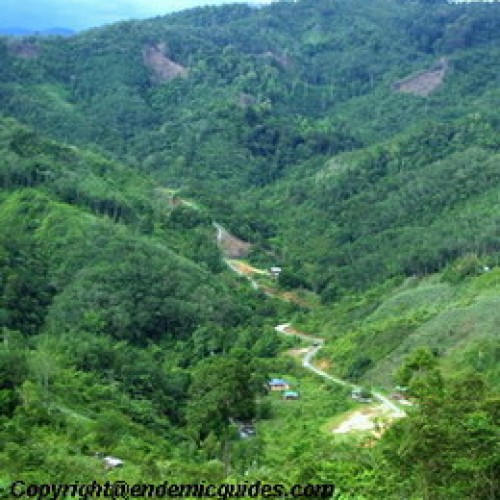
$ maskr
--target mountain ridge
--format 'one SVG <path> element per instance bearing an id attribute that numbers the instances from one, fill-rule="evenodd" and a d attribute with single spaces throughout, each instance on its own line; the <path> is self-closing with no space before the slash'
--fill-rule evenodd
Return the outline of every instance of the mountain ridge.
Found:
<path id="1" fill-rule="evenodd" d="M 72 36 L 78 33 L 74 30 L 69 28 L 59 27 L 46 28 L 38 30 L 20 27 L 5 27 L 0 27 L 0 35 L 17 36 L 21 37 L 26 36 L 34 35 L 41 36 Z"/>

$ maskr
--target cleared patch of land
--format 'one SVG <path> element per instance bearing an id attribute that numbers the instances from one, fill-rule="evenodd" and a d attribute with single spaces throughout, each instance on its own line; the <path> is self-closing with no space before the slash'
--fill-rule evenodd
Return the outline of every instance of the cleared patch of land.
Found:
<path id="1" fill-rule="evenodd" d="M 260 274 L 261 275 L 267 275 L 268 273 L 264 270 L 256 268 L 249 264 L 245 262 L 237 260 L 232 260 L 231 263 L 241 274 L 248 275 Z"/>
<path id="2" fill-rule="evenodd" d="M 337 434 L 345 434 L 355 432 L 365 432 L 370 431 L 378 439 L 382 434 L 394 420 L 403 416 L 389 411 L 387 407 L 383 405 L 371 405 L 364 408 L 350 412 L 342 417 L 341 421 L 334 425 L 330 432 Z"/>
<path id="3" fill-rule="evenodd" d="M 183 77 L 187 76 L 188 72 L 186 68 L 170 59 L 170 58 L 166 56 L 166 48 L 165 44 L 159 44 L 157 45 L 150 45 L 143 50 L 143 57 L 146 64 L 153 72 L 155 79 L 158 83 L 163 83 L 178 77 Z"/>
<path id="4" fill-rule="evenodd" d="M 25 59 L 34 59 L 38 57 L 40 53 L 40 47 L 36 44 L 27 40 L 23 40 L 19 41 L 10 42 L 9 47 L 9 51 L 18 57 Z"/>
<path id="5" fill-rule="evenodd" d="M 435 66 L 429 70 L 423 71 L 415 75 L 412 75 L 398 81 L 393 84 L 393 89 L 398 92 L 407 93 L 420 96 L 428 96 L 438 88 L 443 82 L 444 77 L 448 69 L 448 63 L 446 58 L 441 58 Z"/>
<path id="6" fill-rule="evenodd" d="M 226 259 L 240 259 L 246 257 L 251 247 L 251 244 L 240 239 L 228 232 L 224 227 L 219 224 L 215 223 L 215 226 L 217 230 L 217 242 L 223 254 Z M 231 260 L 231 265 L 236 271 L 236 262 Z M 246 274 L 242 269 L 241 274 Z"/>

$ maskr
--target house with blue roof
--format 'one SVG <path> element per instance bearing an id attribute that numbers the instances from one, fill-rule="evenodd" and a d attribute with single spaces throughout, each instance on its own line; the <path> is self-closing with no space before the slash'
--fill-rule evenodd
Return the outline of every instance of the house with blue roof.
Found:
<path id="1" fill-rule="evenodd" d="M 299 399 L 299 392 L 291 390 L 286 390 L 283 394 L 283 399 L 286 400 L 295 400 Z"/>
<path id="2" fill-rule="evenodd" d="M 287 381 L 283 379 L 279 378 L 272 378 L 272 379 L 268 381 L 268 388 L 272 391 L 285 391 L 290 389 L 290 383 Z"/>

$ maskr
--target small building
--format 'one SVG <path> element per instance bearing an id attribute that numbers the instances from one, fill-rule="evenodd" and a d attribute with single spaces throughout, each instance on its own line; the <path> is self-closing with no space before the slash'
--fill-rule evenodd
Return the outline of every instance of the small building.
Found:
<path id="1" fill-rule="evenodd" d="M 268 382 L 268 386 L 271 391 L 285 391 L 290 389 L 290 385 L 286 380 L 278 378 L 273 378 Z"/>
<path id="2" fill-rule="evenodd" d="M 276 279 L 278 279 L 281 272 L 282 272 L 282 268 L 280 267 L 274 266 L 276 267 L 272 267 L 269 269 L 269 273 Z"/>
<path id="3" fill-rule="evenodd" d="M 123 460 L 120 459 L 115 457 L 107 456 L 103 458 L 103 462 L 106 470 L 108 470 L 118 468 L 123 466 L 124 464 Z"/>
<path id="4" fill-rule="evenodd" d="M 373 399 L 370 392 L 364 389 L 360 388 L 354 388 L 351 393 L 351 398 L 360 403 L 369 403 L 373 402 Z"/>
<path id="5" fill-rule="evenodd" d="M 299 393 L 296 391 L 288 390 L 283 393 L 283 399 L 286 400 L 298 400 L 299 398 Z"/>
<path id="6" fill-rule="evenodd" d="M 253 424 L 241 424 L 238 429 L 239 434 L 240 438 L 245 439 L 247 439 L 255 436 L 256 432 L 255 428 Z"/>

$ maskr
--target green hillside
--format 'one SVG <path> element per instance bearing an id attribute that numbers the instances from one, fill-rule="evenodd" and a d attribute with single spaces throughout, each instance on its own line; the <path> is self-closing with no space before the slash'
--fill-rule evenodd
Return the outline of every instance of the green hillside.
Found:
<path id="1" fill-rule="evenodd" d="M 414 0 L 303 0 L 275 2 L 258 8 L 242 4 L 198 8 L 148 20 L 123 22 L 65 37 L 0 37 L 0 498 L 12 498 L 12 482 L 39 483 L 126 481 L 132 483 L 277 483 L 283 492 L 294 485 L 335 484 L 337 495 L 303 494 L 297 498 L 449 500 L 492 500 L 500 495 L 499 411 L 500 183 L 500 3 Z M 383 401 L 397 386 L 405 386 L 412 404 L 401 419 L 385 414 L 371 431 L 334 433 L 335 425 L 400 403 Z M 242 254 L 254 282 L 236 274 L 238 261 L 224 262 L 221 227 L 250 244 Z M 270 377 L 285 378 L 296 393 L 291 399 L 265 388 Z M 371 390 L 379 402 L 366 406 L 350 397 L 354 383 Z M 124 467 L 105 469 L 104 456 L 119 457 Z M 286 323 L 308 334 L 301 337 L 274 327 Z M 245 498 L 228 487 L 219 497 Z M 283 268 L 276 279 L 266 269 Z"/>
<path id="2" fill-rule="evenodd" d="M 277 344 L 272 338 L 256 344 L 256 333 L 273 313 L 273 305 L 264 306 L 224 270 L 208 216 L 190 210 L 172 207 L 165 197 L 154 196 L 157 188 L 151 179 L 104 157 L 48 140 L 12 120 L 1 120 L 2 194 L 0 201 L 0 315 L 2 322 L 2 347 L 0 353 L 2 432 L 2 479 L 16 477 L 24 469 L 35 466 L 48 472 L 45 480 L 57 477 L 68 480 L 77 473 L 92 478 L 102 465 L 92 455 L 102 449 L 119 453 L 132 444 L 143 450 L 133 462 L 145 453 L 156 453 L 155 433 L 182 441 L 188 438 L 175 437 L 185 422 L 185 409 L 192 367 L 209 354 L 223 356 L 234 348 L 253 349 L 255 361 L 275 354 Z M 77 441 L 79 458 L 67 461 Z M 124 439 L 114 433 L 118 428 L 125 429 Z M 45 476 L 36 473 L 31 477 L 40 480 Z"/>
<path id="3" fill-rule="evenodd" d="M 447 120 L 478 112 L 493 114 L 498 100 L 498 5 L 452 5 L 388 0 L 336 2 L 304 0 L 296 3 L 280 2 L 259 10 L 242 5 L 199 9 L 146 21 L 123 22 L 100 30 L 91 30 L 67 39 L 28 38 L 23 41 L 4 39 L 1 45 L 2 69 L 0 75 L 1 110 L 65 140 L 95 144 L 130 160 L 139 159 L 142 167 L 170 181 L 189 185 L 201 183 L 203 189 L 224 190 L 271 183 L 311 156 L 327 155 L 381 140 L 428 120 Z M 404 77 L 432 68 L 441 57 L 447 58 L 449 67 L 442 85 L 427 98 L 394 92 L 393 84 Z M 175 79 L 172 64 L 182 67 L 188 73 Z"/>
<path id="4" fill-rule="evenodd" d="M 261 193 L 252 191 L 240 208 L 243 217 L 249 219 L 257 212 L 259 219 L 269 221 L 272 237 L 268 240 L 285 255 L 284 264 L 305 279 L 309 286 L 327 301 L 340 297 L 345 291 L 365 288 L 383 280 L 400 275 L 421 275 L 442 269 L 447 263 L 468 252 L 494 256 L 499 251 L 499 179 L 498 134 L 489 122 L 477 117 L 469 117 L 461 121 L 429 126 L 366 149 L 334 157 L 313 174 L 304 172 L 299 179 L 295 177 Z M 252 235 L 252 224 L 249 220 L 247 234 Z"/>
<path id="5" fill-rule="evenodd" d="M 321 355 L 331 362 L 335 373 L 346 378 L 373 386 L 389 388 L 397 383 L 397 371 L 411 353 L 424 346 L 432 350 L 441 362 L 443 368 L 448 374 L 472 368 L 484 375 L 492 385 L 498 386 L 499 380 L 498 367 L 498 299 L 500 294 L 498 266 L 492 269 L 476 255 L 471 254 L 457 261 L 441 274 L 422 277 L 413 277 L 387 284 L 384 288 L 373 289 L 370 293 L 343 299 L 332 306 L 324 307 L 301 320 L 305 329 L 313 329 L 330 340 Z"/>

